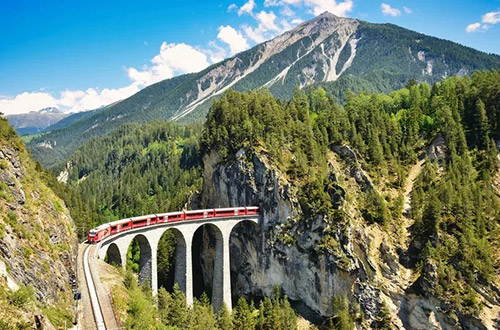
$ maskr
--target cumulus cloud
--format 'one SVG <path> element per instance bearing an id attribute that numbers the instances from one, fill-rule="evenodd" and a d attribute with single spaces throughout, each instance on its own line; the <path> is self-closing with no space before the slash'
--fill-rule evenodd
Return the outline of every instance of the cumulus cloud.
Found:
<path id="1" fill-rule="evenodd" d="M 469 24 L 466 28 L 466 32 L 473 32 L 478 31 L 481 27 L 481 23 L 471 23 L 473 24 Z"/>
<path id="2" fill-rule="evenodd" d="M 315 15 L 318 15 L 326 11 L 334 14 L 338 16 L 346 16 L 348 12 L 352 11 L 353 5 L 354 4 L 352 0 L 347 0 L 340 2 L 333 0 L 305 0 L 304 3 L 307 6 L 311 8 L 311 12 Z"/>
<path id="3" fill-rule="evenodd" d="M 496 24 L 500 22 L 500 11 L 496 12 L 489 12 L 485 14 L 481 17 L 482 21 L 483 24 L 479 23 L 480 22 L 473 23 L 468 25 L 465 30 L 470 33 L 473 32 L 484 31 L 490 28 L 491 26 Z"/>
<path id="4" fill-rule="evenodd" d="M 281 14 L 285 16 L 290 17 L 295 16 L 295 12 L 288 6 L 285 5 L 281 10 Z"/>
<path id="5" fill-rule="evenodd" d="M 10 98 L 6 96 L 0 97 L 0 112 L 7 114 L 16 114 L 21 113 L 28 112 L 32 110 L 36 110 L 48 107 L 57 107 L 57 100 L 48 93 L 40 92 L 25 92 Z"/>
<path id="6" fill-rule="evenodd" d="M 395 17 L 401 15 L 401 11 L 398 9 L 394 8 L 387 4 L 383 3 L 382 2 L 381 7 L 382 13 L 386 16 L 391 16 Z"/>
<path id="7" fill-rule="evenodd" d="M 60 93 L 58 97 L 46 92 L 26 92 L 19 94 L 14 97 L 0 97 L 0 111 L 6 114 L 16 114 L 23 113 L 48 107 L 56 107 L 71 112 L 75 112 L 94 109 L 110 104 L 119 100 L 124 99 L 134 94 L 139 91 L 139 87 L 133 84 L 126 87 L 117 89 L 104 89 L 90 88 L 86 90 L 66 90 Z"/>
<path id="8" fill-rule="evenodd" d="M 259 22 L 259 26 L 261 26 L 264 31 L 280 31 L 280 29 L 276 24 L 276 15 L 271 11 L 272 12 L 260 11 L 256 16 L 257 21 Z"/>
<path id="9" fill-rule="evenodd" d="M 483 23 L 492 24 L 496 24 L 500 22 L 500 11 L 496 12 L 489 12 L 482 16 L 482 21 Z"/>
<path id="10" fill-rule="evenodd" d="M 238 11 L 238 16 L 240 16 L 246 13 L 247 14 L 252 14 L 253 10 L 255 7 L 255 2 L 254 0 L 250 0 L 244 4 Z"/>
<path id="11" fill-rule="evenodd" d="M 248 25 L 243 25 L 242 28 L 246 35 L 247 36 L 253 41 L 257 43 L 261 43 L 265 41 L 266 41 L 266 37 L 264 36 L 264 32 L 262 31 L 258 28 L 254 28 Z"/>
<path id="12" fill-rule="evenodd" d="M 146 86 L 174 76 L 174 75 L 195 72 L 199 71 L 207 67 L 209 64 L 207 57 L 202 51 L 198 50 L 191 46 L 183 43 L 176 44 L 163 42 L 160 49 L 160 53 L 151 60 L 152 65 L 141 70 L 132 67 L 127 69 L 128 76 L 132 83 L 141 86 Z"/>
<path id="13" fill-rule="evenodd" d="M 335 1 L 337 0 L 264 0 L 264 6 L 267 7 L 275 6 L 288 7 L 294 6 L 299 7 L 303 7 L 307 8 L 309 13 L 316 15 L 318 15 L 326 11 L 330 12 L 338 16 L 346 16 L 353 8 L 354 4 L 353 0 Z"/>
<path id="14" fill-rule="evenodd" d="M 247 49 L 249 47 L 248 43 L 246 39 L 240 32 L 236 30 L 232 27 L 228 25 L 224 26 L 219 26 L 219 32 L 217 38 L 229 46 L 231 55 L 235 54 Z"/>
<path id="15" fill-rule="evenodd" d="M 253 16 L 258 24 L 257 27 L 252 27 L 246 24 L 242 25 L 242 29 L 247 37 L 251 40 L 257 43 L 263 42 L 277 35 L 278 34 L 290 29 L 293 28 L 293 19 L 291 24 L 286 19 L 280 19 L 279 23 L 277 22 L 278 18 L 272 10 L 268 12 L 263 10 Z"/>
<path id="16" fill-rule="evenodd" d="M 403 7 L 403 9 L 407 14 L 411 14 L 413 12 L 412 9 L 411 9 L 407 7 Z"/>

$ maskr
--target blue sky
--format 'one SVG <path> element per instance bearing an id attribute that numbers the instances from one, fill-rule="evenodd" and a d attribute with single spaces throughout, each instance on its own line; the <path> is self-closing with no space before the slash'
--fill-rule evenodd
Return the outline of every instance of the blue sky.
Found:
<path id="1" fill-rule="evenodd" d="M 2 0 L 0 4 L 0 111 L 6 113 L 19 113 L 54 105 L 69 112 L 95 108 L 129 96 L 151 83 L 180 74 L 198 71 L 209 65 L 281 33 L 327 9 L 337 15 L 351 17 L 373 22 L 389 22 L 423 33 L 454 41 L 483 51 L 500 54 L 500 0 L 453 1 L 449 0 L 422 0 L 418 1 L 400 0 L 300 0 L 156 1 L 152 0 L 132 1 L 44 1 Z"/>

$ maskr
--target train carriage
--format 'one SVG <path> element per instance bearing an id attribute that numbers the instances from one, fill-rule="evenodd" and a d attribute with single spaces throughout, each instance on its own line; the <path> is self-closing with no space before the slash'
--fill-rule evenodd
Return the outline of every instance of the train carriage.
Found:
<path id="1" fill-rule="evenodd" d="M 215 210 L 213 209 L 205 209 L 203 210 L 198 210 L 184 211 L 185 216 L 184 219 L 186 220 L 201 219 L 210 218 L 214 217 Z"/>
<path id="2" fill-rule="evenodd" d="M 224 208 L 214 209 L 214 216 L 217 217 L 225 217 L 232 216 L 245 215 L 245 210 L 247 210 L 243 207 L 238 207 L 236 208 Z"/>

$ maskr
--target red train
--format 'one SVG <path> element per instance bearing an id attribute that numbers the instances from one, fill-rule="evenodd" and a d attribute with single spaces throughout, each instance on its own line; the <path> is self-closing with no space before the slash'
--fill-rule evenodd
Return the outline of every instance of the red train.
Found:
<path id="1" fill-rule="evenodd" d="M 189 220 L 197 220 L 209 218 L 229 217 L 255 215 L 259 213 L 259 208 L 255 206 L 250 207 L 223 208 L 215 209 L 211 209 L 184 211 L 159 214 L 155 214 L 124 219 L 101 225 L 89 231 L 88 236 L 88 243 L 96 243 L 111 235 L 128 230 L 157 224 Z"/>

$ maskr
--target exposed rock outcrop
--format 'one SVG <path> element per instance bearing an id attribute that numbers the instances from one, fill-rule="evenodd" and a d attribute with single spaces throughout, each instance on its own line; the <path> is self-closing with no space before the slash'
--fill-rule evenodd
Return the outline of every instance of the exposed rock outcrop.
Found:
<path id="1" fill-rule="evenodd" d="M 48 316 L 37 305 L 51 311 L 51 315 L 64 315 L 71 318 L 73 311 L 71 283 L 75 276 L 75 260 L 76 236 L 73 226 L 73 222 L 64 204 L 47 186 L 41 177 L 36 165 L 29 157 L 22 144 L 13 137 L 13 141 L 0 141 L 0 264 L 2 265 L 0 290 L 6 290 L 8 296 L 26 287 L 31 296 L 38 303 L 34 304 L 29 299 L 25 303 L 34 305 L 24 308 L 19 308 L 18 303 L 0 308 L 0 319 L 13 326 L 28 326 L 29 328 L 54 329 Z"/>

